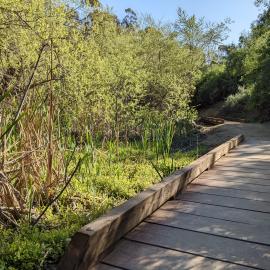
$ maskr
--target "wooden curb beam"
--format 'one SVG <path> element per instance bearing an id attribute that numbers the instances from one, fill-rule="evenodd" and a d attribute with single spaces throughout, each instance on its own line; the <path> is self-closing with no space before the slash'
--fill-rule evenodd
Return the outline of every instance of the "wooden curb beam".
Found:
<path id="1" fill-rule="evenodd" d="M 224 124 L 225 120 L 221 118 L 207 117 L 201 117 L 199 120 L 199 122 L 201 122 L 212 125 L 219 125 Z"/>
<path id="2" fill-rule="evenodd" d="M 198 159 L 186 167 L 165 178 L 162 182 L 153 186 L 117 207 L 112 209 L 106 214 L 81 228 L 72 238 L 68 247 L 58 266 L 58 270 L 86 270 L 96 263 L 101 255 L 121 238 L 169 200 L 185 189 L 187 185 L 202 173 L 213 166 L 215 162 L 231 150 L 241 143 L 244 139 L 244 135 L 239 135 L 214 149 Z"/>

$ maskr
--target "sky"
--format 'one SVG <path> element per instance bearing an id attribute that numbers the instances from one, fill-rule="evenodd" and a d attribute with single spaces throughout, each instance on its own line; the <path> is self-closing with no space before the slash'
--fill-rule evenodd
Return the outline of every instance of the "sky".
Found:
<path id="1" fill-rule="evenodd" d="M 105 6 L 113 7 L 113 12 L 117 14 L 121 19 L 124 15 L 124 10 L 127 8 L 131 8 L 139 14 L 150 14 L 157 20 L 162 20 L 164 23 L 169 22 L 174 22 L 176 18 L 176 11 L 178 7 L 183 8 L 190 15 L 194 14 L 199 17 L 205 17 L 206 21 L 219 22 L 229 17 L 233 22 L 230 26 L 231 31 L 230 31 L 228 40 L 225 43 L 229 43 L 233 42 L 237 43 L 240 35 L 244 32 L 248 32 L 251 23 L 256 20 L 260 10 L 254 5 L 254 0 L 101 0 L 101 3 Z"/>

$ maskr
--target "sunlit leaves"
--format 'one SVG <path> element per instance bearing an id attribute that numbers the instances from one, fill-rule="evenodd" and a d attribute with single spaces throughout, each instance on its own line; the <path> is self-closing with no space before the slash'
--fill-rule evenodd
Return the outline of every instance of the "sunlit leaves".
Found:
<path id="1" fill-rule="evenodd" d="M 179 8 L 177 12 L 178 17 L 175 23 L 175 29 L 178 35 L 179 40 L 184 44 L 190 47 L 190 49 L 194 49 L 198 48 L 202 49 L 208 53 L 209 51 L 213 51 L 217 50 L 218 45 L 219 45 L 227 38 L 227 34 L 229 30 L 228 26 L 231 22 L 231 20 L 227 18 L 224 22 L 216 23 L 211 23 L 206 21 L 205 18 L 198 18 L 194 15 L 188 15 L 183 9 Z"/>
<path id="2" fill-rule="evenodd" d="M 92 7 L 100 7 L 101 5 L 100 1 L 98 0 L 81 0 L 82 3 L 86 5 L 88 5 Z"/>

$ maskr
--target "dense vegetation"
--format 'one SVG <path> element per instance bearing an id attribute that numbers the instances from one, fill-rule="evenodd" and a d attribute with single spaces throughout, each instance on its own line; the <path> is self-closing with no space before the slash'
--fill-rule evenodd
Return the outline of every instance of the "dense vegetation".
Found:
<path id="1" fill-rule="evenodd" d="M 196 96 L 196 102 L 202 106 L 212 105 L 218 101 L 225 99 L 224 114 L 228 115 L 237 113 L 251 115 L 251 120 L 255 119 L 265 121 L 270 119 L 270 81 L 269 77 L 270 71 L 270 1 L 257 0 L 255 4 L 263 9 L 257 20 L 252 24 L 250 33 L 241 36 L 238 45 L 234 45 L 220 46 L 220 50 L 223 56 L 219 61 L 208 66 L 201 81 L 198 85 L 198 92 Z"/>
<path id="2" fill-rule="evenodd" d="M 181 9 L 177 10 L 178 18 L 175 23 L 166 25 L 158 24 L 149 16 L 138 17 L 133 10 L 127 8 L 125 17 L 121 20 L 97 1 L 39 0 L 0 0 L 0 7 L 0 161 L 0 269 L 40 269 L 57 262 L 71 235 L 81 226 L 166 176 L 176 169 L 185 166 L 205 151 L 203 146 L 192 147 L 199 139 L 193 124 L 198 114 L 192 105 L 210 104 L 237 91 L 238 85 L 247 85 L 255 103 L 264 111 L 268 109 L 265 97 L 270 86 L 264 79 L 269 67 L 269 39 L 266 21 L 267 11 L 254 26 L 250 37 L 245 38 L 239 46 L 226 47 L 226 60 L 219 55 L 217 49 L 226 37 L 228 21 L 214 24 L 187 14 Z"/>

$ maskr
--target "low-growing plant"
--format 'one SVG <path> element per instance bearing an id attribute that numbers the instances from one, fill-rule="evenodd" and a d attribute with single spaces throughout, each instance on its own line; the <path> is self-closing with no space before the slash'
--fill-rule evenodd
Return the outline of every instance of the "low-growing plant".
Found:
<path id="1" fill-rule="evenodd" d="M 227 98 L 223 106 L 223 110 L 222 108 L 223 113 L 230 113 L 241 112 L 246 111 L 249 105 L 250 101 L 250 90 L 243 87 L 240 87 L 237 93 L 233 94 L 228 97 Z"/>

